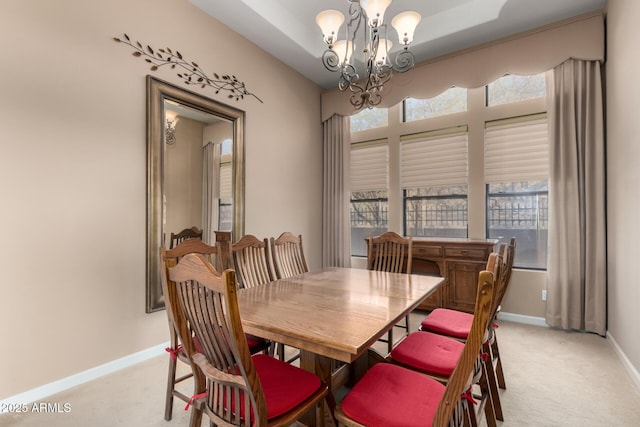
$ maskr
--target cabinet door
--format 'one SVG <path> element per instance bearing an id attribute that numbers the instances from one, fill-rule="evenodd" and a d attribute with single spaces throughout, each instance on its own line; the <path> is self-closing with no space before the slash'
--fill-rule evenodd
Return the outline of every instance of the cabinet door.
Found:
<path id="1" fill-rule="evenodd" d="M 430 311 L 443 306 L 442 301 L 442 297 L 444 289 L 443 288 L 444 284 L 437 289 L 418 306 L 418 310 L 426 311 Z"/>
<path id="2" fill-rule="evenodd" d="M 427 259 L 414 256 L 412 262 L 412 273 L 416 274 L 446 277 L 443 270 L 445 268 L 441 268 L 442 262 Z M 422 302 L 418 307 L 419 310 L 429 311 L 443 306 L 442 302 L 443 298 L 442 295 L 444 294 L 443 289 L 446 284 L 442 284 L 439 288 Z M 438 247 L 438 256 L 440 251 Z"/>
<path id="3" fill-rule="evenodd" d="M 474 310 L 479 272 L 485 268 L 486 262 L 462 261 L 451 261 L 447 263 L 448 279 L 448 283 L 445 306 L 452 309 L 460 310 L 472 313 Z"/>

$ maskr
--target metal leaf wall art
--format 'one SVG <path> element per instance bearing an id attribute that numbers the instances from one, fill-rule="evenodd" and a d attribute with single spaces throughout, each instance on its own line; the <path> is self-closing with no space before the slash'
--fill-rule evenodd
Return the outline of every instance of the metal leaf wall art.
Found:
<path id="1" fill-rule="evenodd" d="M 156 71 L 161 67 L 168 66 L 173 70 L 178 69 L 177 76 L 183 80 L 186 85 L 197 85 L 203 88 L 210 87 L 214 89 L 217 95 L 221 91 L 229 91 L 228 98 L 238 101 L 248 96 L 253 97 L 262 103 L 263 101 L 254 94 L 247 91 L 244 82 L 239 81 L 235 75 L 219 75 L 214 72 L 212 78 L 206 75 L 205 73 L 196 62 L 185 60 L 179 51 L 175 51 L 168 47 L 166 48 L 154 49 L 148 45 L 144 45 L 138 41 L 132 42 L 128 34 L 123 34 L 124 38 L 113 37 L 114 42 L 127 44 L 134 49 L 133 56 L 144 58 L 147 63 L 151 64 L 150 70 Z"/>

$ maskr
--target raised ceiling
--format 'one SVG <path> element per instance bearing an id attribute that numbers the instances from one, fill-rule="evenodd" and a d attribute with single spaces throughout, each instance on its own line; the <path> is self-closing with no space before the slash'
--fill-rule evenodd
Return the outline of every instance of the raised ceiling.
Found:
<path id="1" fill-rule="evenodd" d="M 607 0 L 394 0 L 385 14 L 385 23 L 398 13 L 407 10 L 415 10 L 423 16 L 416 30 L 411 50 L 419 62 L 464 49 L 565 19 L 604 8 Z M 190 0 L 193 4 L 324 88 L 335 87 L 337 80 L 335 74 L 324 69 L 320 58 L 326 48 L 320 30 L 315 23 L 315 15 L 325 9 L 340 9 L 346 16 L 348 9 L 348 0 Z M 396 39 L 395 30 L 389 28 L 389 38 Z M 393 49 L 392 53 L 398 49 L 397 39 Z"/>

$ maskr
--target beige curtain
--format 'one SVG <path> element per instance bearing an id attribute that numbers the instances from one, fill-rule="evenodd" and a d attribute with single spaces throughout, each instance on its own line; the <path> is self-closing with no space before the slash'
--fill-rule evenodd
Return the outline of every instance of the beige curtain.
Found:
<path id="1" fill-rule="evenodd" d="M 600 62 L 569 59 L 554 69 L 553 78 L 554 82 L 549 111 L 550 161 L 550 205 L 547 300 L 546 320 L 549 325 L 561 328 L 594 332 L 604 336 L 606 332 L 606 292 L 605 161 L 603 118 L 603 97 Z"/>
<path id="2" fill-rule="evenodd" d="M 203 241 L 209 245 L 215 243 L 215 232 L 218 228 L 218 211 L 220 192 L 219 184 L 221 148 L 220 144 L 216 144 L 209 142 L 203 148 L 203 166 L 202 202 Z"/>
<path id="3" fill-rule="evenodd" d="M 349 119 L 339 115 L 334 115 L 323 122 L 323 225 L 322 240 L 323 266 L 350 267 L 350 235 L 349 210 L 348 171 L 350 138 Z"/>

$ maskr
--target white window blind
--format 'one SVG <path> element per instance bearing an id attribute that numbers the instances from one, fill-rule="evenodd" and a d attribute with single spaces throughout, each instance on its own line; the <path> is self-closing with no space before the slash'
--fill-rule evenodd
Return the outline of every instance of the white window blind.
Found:
<path id="1" fill-rule="evenodd" d="M 388 148 L 386 139 L 382 140 L 352 144 L 350 159 L 350 188 L 351 192 L 358 191 L 386 190 L 388 187 Z"/>
<path id="2" fill-rule="evenodd" d="M 232 163 L 221 163 L 220 168 L 220 199 L 233 199 L 232 190 Z"/>
<path id="3" fill-rule="evenodd" d="M 538 115 L 486 123 L 485 133 L 485 182 L 490 183 L 499 183 L 533 181 L 547 180 L 549 175 L 549 152 L 547 122 L 546 114 Z"/>
<path id="4" fill-rule="evenodd" d="M 462 127 L 413 135 L 401 136 L 401 185 L 403 189 L 431 187 L 453 185 L 466 185 L 468 181 L 467 128 Z"/>

